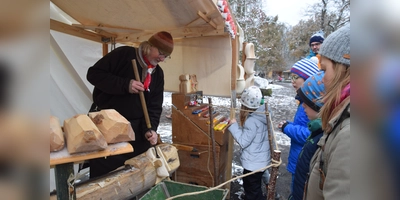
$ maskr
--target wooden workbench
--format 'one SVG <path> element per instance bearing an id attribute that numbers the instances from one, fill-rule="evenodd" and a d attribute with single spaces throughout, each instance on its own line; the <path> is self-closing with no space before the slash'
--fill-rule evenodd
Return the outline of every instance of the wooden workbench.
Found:
<path id="1" fill-rule="evenodd" d="M 99 151 L 87 152 L 83 153 L 69 154 L 65 146 L 63 150 L 56 152 L 50 152 L 50 167 L 55 169 L 55 173 L 57 196 L 57 200 L 66 200 L 70 199 L 70 196 L 73 196 L 73 199 L 76 199 L 75 191 L 73 187 L 73 178 L 71 185 L 68 183 L 68 179 L 74 176 L 73 164 L 96 158 L 111 156 L 116 155 L 133 152 L 134 150 L 130 143 L 126 142 L 120 142 L 122 143 L 110 144 L 105 150 Z"/>

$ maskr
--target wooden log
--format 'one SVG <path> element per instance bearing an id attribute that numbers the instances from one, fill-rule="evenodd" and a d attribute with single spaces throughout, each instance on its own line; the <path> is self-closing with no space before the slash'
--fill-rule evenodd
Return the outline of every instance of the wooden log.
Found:
<path id="1" fill-rule="evenodd" d="M 66 137 L 68 151 L 70 154 L 75 153 L 93 151 L 99 150 L 103 150 L 107 147 L 107 143 L 104 137 L 96 126 L 87 115 L 82 114 L 78 114 L 71 118 L 64 121 L 64 129 Z"/>
<path id="2" fill-rule="evenodd" d="M 135 141 L 135 134 L 133 130 L 129 121 L 114 109 L 106 109 L 98 112 L 93 112 L 89 113 L 89 116 L 93 122 L 104 136 L 108 144 L 128 141 Z"/>
<path id="3" fill-rule="evenodd" d="M 64 148 L 65 143 L 64 136 L 63 132 L 62 131 L 60 123 L 58 118 L 54 116 L 50 116 L 50 152 L 58 151 Z"/>
<path id="4" fill-rule="evenodd" d="M 151 188 L 155 184 L 156 180 L 156 175 L 155 168 L 151 160 L 144 153 L 126 161 L 125 164 L 132 166 L 124 169 L 123 168 L 116 172 L 112 173 L 108 176 L 86 183 L 77 187 L 76 191 L 76 195 L 77 199 L 83 200 L 90 199 L 128 199 L 128 197 L 133 197 Z"/>
<path id="5" fill-rule="evenodd" d="M 279 172 L 279 166 L 275 167 L 272 167 L 270 179 L 268 187 L 268 195 L 267 200 L 275 200 L 275 193 L 276 189 L 275 188 L 276 184 L 276 180 Z M 280 160 L 281 151 L 277 150 L 274 150 L 273 156 L 272 159 L 278 161 Z"/>

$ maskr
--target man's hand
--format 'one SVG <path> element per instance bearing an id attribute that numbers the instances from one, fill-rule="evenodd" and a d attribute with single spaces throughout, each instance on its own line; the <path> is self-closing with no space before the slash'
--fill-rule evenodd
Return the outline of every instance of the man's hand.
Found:
<path id="1" fill-rule="evenodd" d="M 129 88 L 129 92 L 132 93 L 136 93 L 136 94 L 140 92 L 140 91 L 144 91 L 144 87 L 142 83 L 138 81 L 132 79 L 130 82 Z"/>
<path id="2" fill-rule="evenodd" d="M 156 132 L 152 130 L 150 130 L 146 132 L 145 135 L 146 139 L 150 142 L 151 145 L 155 145 L 157 144 L 158 136 Z"/>

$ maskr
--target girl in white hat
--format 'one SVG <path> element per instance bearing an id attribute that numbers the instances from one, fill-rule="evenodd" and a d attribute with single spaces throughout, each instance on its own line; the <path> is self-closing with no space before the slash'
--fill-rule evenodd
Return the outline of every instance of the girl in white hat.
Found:
<path id="1" fill-rule="evenodd" d="M 246 174 L 264 167 L 270 164 L 271 161 L 270 148 L 268 140 L 268 131 L 265 110 L 265 106 L 261 106 L 262 96 L 261 90 L 255 86 L 251 86 L 243 91 L 240 101 L 242 105 L 240 113 L 240 120 L 238 124 L 235 119 L 231 119 L 231 124 L 228 129 L 242 149 L 240 161 L 244 169 L 243 174 Z M 245 192 L 245 199 L 257 200 L 265 199 L 262 194 L 261 183 L 263 172 L 259 172 L 243 178 L 243 185 Z"/>

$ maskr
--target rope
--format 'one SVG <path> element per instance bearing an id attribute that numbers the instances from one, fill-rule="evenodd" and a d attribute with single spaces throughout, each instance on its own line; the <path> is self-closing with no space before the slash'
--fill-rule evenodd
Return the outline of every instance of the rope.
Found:
<path id="1" fill-rule="evenodd" d="M 75 192 L 75 185 L 74 187 L 75 183 L 76 175 L 73 174 L 75 173 L 71 173 L 68 179 L 67 178 L 68 192 L 69 200 L 75 200 L 75 198 L 76 198 L 74 194 Z"/>
<path id="2" fill-rule="evenodd" d="M 226 184 L 231 182 L 237 179 L 241 178 L 254 174 L 258 172 L 262 172 L 271 167 L 277 167 L 281 165 L 282 161 L 281 159 L 278 161 L 272 159 L 272 162 L 275 164 L 271 164 L 267 166 L 254 171 L 249 173 L 238 176 L 227 181 L 215 187 L 210 188 L 206 190 L 196 192 L 186 193 L 174 196 L 166 199 L 167 200 L 171 200 L 180 197 L 197 195 L 200 194 L 215 190 L 221 187 Z"/>

